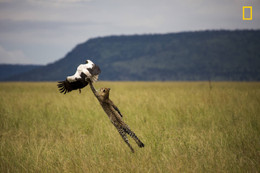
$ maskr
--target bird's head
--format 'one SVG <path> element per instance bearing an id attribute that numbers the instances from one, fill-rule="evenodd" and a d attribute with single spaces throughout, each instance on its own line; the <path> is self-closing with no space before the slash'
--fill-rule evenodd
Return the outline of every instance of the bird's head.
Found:
<path id="1" fill-rule="evenodd" d="M 85 63 L 88 64 L 95 64 L 90 60 L 86 60 Z"/>
<path id="2" fill-rule="evenodd" d="M 105 99 L 109 99 L 109 94 L 110 88 L 101 88 L 99 92 L 100 95 Z"/>

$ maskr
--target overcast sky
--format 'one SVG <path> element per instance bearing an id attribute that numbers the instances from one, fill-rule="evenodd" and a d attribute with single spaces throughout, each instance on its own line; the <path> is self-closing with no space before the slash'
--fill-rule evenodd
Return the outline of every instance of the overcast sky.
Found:
<path id="1" fill-rule="evenodd" d="M 122 35 L 152 33 L 163 33 L 219 29 L 260 29 L 260 0 L 0 0 L 0 63 L 23 64 L 47 64 L 55 61 L 63 57 L 78 44 L 84 42 L 90 38 L 101 36 L 114 35 Z M 242 6 L 253 6 L 253 21 L 242 21 Z"/>

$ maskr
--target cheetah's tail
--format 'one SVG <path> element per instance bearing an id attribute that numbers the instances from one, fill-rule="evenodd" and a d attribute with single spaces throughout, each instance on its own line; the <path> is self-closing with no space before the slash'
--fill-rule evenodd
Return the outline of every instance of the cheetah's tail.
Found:
<path id="1" fill-rule="evenodd" d="M 136 138 L 133 137 L 136 142 L 140 148 L 144 147 L 144 144 L 140 141 L 142 140 L 138 140 L 140 139 L 136 136 L 135 135 Z"/>
<path id="2" fill-rule="evenodd" d="M 132 137 L 140 148 L 144 147 L 144 145 L 141 141 L 135 134 L 127 125 L 124 129 L 124 131 Z"/>

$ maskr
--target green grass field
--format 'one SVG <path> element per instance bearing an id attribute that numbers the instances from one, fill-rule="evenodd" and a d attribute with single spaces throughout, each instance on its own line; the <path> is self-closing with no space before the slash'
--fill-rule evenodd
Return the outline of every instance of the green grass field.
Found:
<path id="1" fill-rule="evenodd" d="M 211 90 L 208 82 L 97 82 L 94 87 L 111 87 L 110 97 L 124 115 L 124 120 L 136 134 L 145 144 L 145 148 L 139 148 L 131 138 L 130 141 L 136 153 L 131 152 L 105 114 L 89 87 L 83 89 L 81 95 L 77 91 L 64 95 L 59 93 L 55 83 L 0 83 L 0 172 L 124 172 L 143 173 L 154 172 L 158 173 L 181 172 L 260 172 L 260 83 L 213 82 Z"/>

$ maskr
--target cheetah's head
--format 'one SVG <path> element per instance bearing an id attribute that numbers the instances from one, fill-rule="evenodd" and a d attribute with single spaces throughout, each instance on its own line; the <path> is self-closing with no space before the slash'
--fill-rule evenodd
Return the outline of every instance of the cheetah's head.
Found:
<path id="1" fill-rule="evenodd" d="M 110 88 L 101 88 L 99 92 L 99 93 L 104 99 L 108 99 L 109 98 L 109 94 Z"/>

